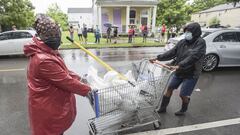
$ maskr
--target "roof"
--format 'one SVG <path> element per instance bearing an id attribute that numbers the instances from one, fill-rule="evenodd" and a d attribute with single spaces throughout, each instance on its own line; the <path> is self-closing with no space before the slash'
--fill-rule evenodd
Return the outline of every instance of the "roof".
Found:
<path id="1" fill-rule="evenodd" d="M 157 0 L 97 0 L 96 3 L 96 4 L 105 6 L 110 5 L 156 5 L 160 2 Z"/>
<path id="2" fill-rule="evenodd" d="M 91 8 L 68 8 L 68 13 L 92 13 L 93 11 L 93 9 Z"/>
<path id="3" fill-rule="evenodd" d="M 240 3 L 237 3 L 235 7 L 234 7 L 233 3 L 227 3 L 229 4 L 224 4 L 216 6 L 212 8 L 199 12 L 200 13 L 205 13 L 212 12 L 221 11 L 233 9 L 240 8 Z"/>

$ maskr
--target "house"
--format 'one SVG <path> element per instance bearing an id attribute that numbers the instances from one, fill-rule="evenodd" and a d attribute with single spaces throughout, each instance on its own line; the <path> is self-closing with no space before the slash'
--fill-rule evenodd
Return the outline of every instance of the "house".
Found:
<path id="1" fill-rule="evenodd" d="M 93 6 L 93 13 L 95 25 L 101 26 L 99 30 L 103 33 L 106 33 L 106 29 L 108 29 L 103 25 L 106 23 L 110 23 L 119 27 L 118 28 L 119 33 L 127 33 L 127 32 L 129 28 L 129 24 L 133 24 L 137 26 L 137 31 L 139 31 L 141 25 L 147 25 L 153 33 L 155 31 L 156 17 L 158 0 L 92 0 Z"/>
<path id="2" fill-rule="evenodd" d="M 234 7 L 232 3 L 228 3 L 230 4 L 225 4 L 219 5 L 214 7 L 200 12 L 192 15 L 191 18 L 192 21 L 198 22 L 203 25 L 209 26 L 209 23 L 212 18 L 218 18 L 216 19 L 220 20 L 220 24 L 224 26 L 230 25 L 232 27 L 240 26 L 240 3 L 239 3 Z"/>
<path id="3" fill-rule="evenodd" d="M 91 8 L 68 8 L 68 12 L 67 10 L 68 16 L 68 21 L 69 25 L 72 25 L 76 27 L 79 23 L 80 24 L 82 28 L 83 24 L 86 24 L 88 28 L 92 28 L 93 26 L 93 9 Z"/>

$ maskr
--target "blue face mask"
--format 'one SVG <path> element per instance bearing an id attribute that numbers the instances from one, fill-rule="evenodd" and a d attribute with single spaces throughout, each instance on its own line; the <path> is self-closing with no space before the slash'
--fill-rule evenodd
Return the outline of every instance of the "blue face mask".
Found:
<path id="1" fill-rule="evenodd" d="M 185 39 L 189 41 L 192 40 L 193 37 L 191 32 L 185 32 Z"/>

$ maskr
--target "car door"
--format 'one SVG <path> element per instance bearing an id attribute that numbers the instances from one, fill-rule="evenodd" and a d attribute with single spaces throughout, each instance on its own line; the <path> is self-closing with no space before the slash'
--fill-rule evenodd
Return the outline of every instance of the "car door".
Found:
<path id="1" fill-rule="evenodd" d="M 15 54 L 23 54 L 23 49 L 24 45 L 31 41 L 32 37 L 32 35 L 30 33 L 26 32 L 15 32 L 14 34 L 15 40 L 15 44 L 14 42 L 15 46 Z"/>
<path id="2" fill-rule="evenodd" d="M 0 43 L 0 50 L 1 54 L 0 55 L 4 55 L 13 54 L 15 52 L 14 48 L 15 50 L 14 45 L 15 47 L 14 42 L 13 32 L 6 32 L 8 33 L 3 33 L 0 40 L 1 40 Z"/>
<path id="3" fill-rule="evenodd" d="M 240 63 L 240 47 L 239 43 L 240 43 L 237 37 L 237 36 L 236 32 L 232 31 L 234 32 L 224 32 L 218 35 L 213 41 L 214 46 L 217 48 L 219 55 L 221 58 L 221 64 L 224 65 L 232 66 L 239 65 Z"/>

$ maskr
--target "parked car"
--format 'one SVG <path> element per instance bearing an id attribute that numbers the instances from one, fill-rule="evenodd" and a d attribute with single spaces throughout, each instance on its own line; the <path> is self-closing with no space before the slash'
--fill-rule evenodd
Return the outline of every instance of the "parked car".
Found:
<path id="1" fill-rule="evenodd" d="M 24 54 L 23 51 L 23 46 L 27 43 L 32 41 L 32 37 L 37 33 L 33 30 L 19 30 L 15 31 L 9 31 L 1 33 L 0 34 L 0 55 L 19 55 Z"/>
<path id="2" fill-rule="evenodd" d="M 240 66 L 240 30 L 228 29 L 224 29 L 226 30 L 220 30 L 213 33 L 209 35 L 204 38 L 206 42 L 207 46 L 207 50 L 205 58 L 203 64 L 203 70 L 206 71 L 211 71 L 215 69 L 217 67 L 227 67 Z"/>
<path id="3" fill-rule="evenodd" d="M 203 70 L 206 71 L 211 71 L 218 67 L 225 67 L 240 66 L 240 30 L 234 29 L 203 29 L 202 36 L 205 39 L 207 47 L 206 54 L 203 64 Z M 165 50 L 169 50 L 170 49 L 176 45 L 178 41 L 184 39 L 184 35 L 177 38 L 167 41 L 170 42 L 166 45 Z"/>

